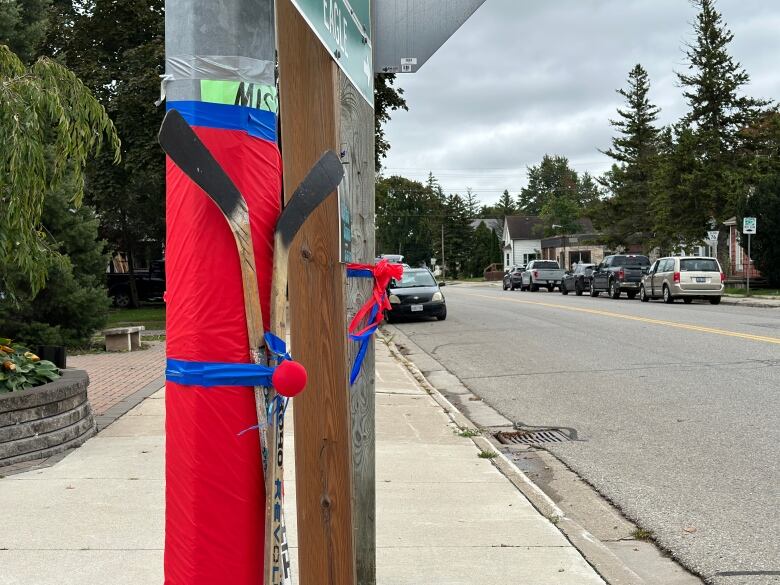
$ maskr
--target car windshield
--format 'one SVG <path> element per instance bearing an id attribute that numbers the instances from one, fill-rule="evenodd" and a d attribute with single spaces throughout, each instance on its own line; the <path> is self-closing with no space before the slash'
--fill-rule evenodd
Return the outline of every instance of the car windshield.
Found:
<path id="1" fill-rule="evenodd" d="M 558 269 L 559 267 L 558 263 L 553 261 L 538 261 L 534 263 L 533 268 L 538 269 Z"/>
<path id="2" fill-rule="evenodd" d="M 614 256 L 611 266 L 637 266 L 644 267 L 650 265 L 650 260 L 645 256 Z"/>
<path id="3" fill-rule="evenodd" d="M 402 277 L 400 281 L 393 279 L 391 284 L 391 288 L 403 288 L 426 287 L 431 287 L 436 286 L 436 281 L 428 270 L 404 270 Z"/>
<path id="4" fill-rule="evenodd" d="M 721 272 L 716 259 L 700 258 L 694 259 L 680 259 L 680 271 L 718 272 Z"/>

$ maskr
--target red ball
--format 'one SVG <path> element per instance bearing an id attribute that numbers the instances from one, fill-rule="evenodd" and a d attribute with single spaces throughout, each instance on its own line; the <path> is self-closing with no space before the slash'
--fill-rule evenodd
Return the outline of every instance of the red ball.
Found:
<path id="1" fill-rule="evenodd" d="M 305 387 L 307 380 L 307 373 L 304 367 L 300 363 L 293 361 L 285 360 L 276 367 L 272 375 L 272 384 L 278 394 L 286 397 L 291 398 L 299 394 Z"/>

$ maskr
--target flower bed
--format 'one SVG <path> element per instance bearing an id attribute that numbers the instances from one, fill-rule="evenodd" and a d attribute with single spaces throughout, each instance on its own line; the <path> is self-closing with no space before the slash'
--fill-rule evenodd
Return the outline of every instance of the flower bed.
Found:
<path id="1" fill-rule="evenodd" d="M 96 433 L 96 426 L 92 410 L 87 397 L 88 374 L 81 370 L 64 370 L 61 377 L 51 382 L 36 387 L 8 393 L 0 393 L 0 467 L 26 461 L 48 457 L 70 448 L 79 446 Z"/>

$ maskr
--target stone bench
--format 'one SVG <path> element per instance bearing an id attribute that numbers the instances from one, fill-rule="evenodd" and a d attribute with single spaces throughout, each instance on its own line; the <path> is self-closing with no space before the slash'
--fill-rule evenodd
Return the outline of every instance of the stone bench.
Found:
<path id="1" fill-rule="evenodd" d="M 140 333 L 145 330 L 145 326 L 131 326 L 129 327 L 123 327 L 107 329 L 103 331 L 105 338 L 105 346 L 107 351 L 117 352 L 120 351 L 132 351 L 140 349 L 141 346 Z"/>

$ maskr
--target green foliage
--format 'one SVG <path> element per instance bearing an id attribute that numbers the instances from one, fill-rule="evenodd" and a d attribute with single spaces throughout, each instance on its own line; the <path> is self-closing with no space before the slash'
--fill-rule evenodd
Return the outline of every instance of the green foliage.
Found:
<path id="1" fill-rule="evenodd" d="M 528 167 L 528 185 L 522 189 L 518 197 L 518 206 L 520 211 L 529 215 L 543 217 L 548 233 L 572 233 L 578 229 L 577 220 L 587 216 L 599 201 L 600 194 L 598 188 L 590 175 L 586 172 L 581 176 L 570 167 L 567 157 L 545 155 L 539 165 Z M 550 227 L 554 224 L 563 226 L 554 230 Z"/>
<path id="2" fill-rule="evenodd" d="M 12 342 L 6 338 L 0 338 L 0 393 L 4 393 L 18 391 L 48 383 L 60 377 L 60 373 L 53 363 L 46 360 L 42 360 L 23 346 Z"/>
<path id="3" fill-rule="evenodd" d="M 43 286 L 53 252 L 48 245 L 40 223 L 46 194 L 69 175 L 73 188 L 70 198 L 74 206 L 81 205 L 84 189 L 83 169 L 88 159 L 99 152 L 104 139 L 109 142 L 108 160 L 119 161 L 119 140 L 105 110 L 72 71 L 47 58 L 41 58 L 28 68 L 4 44 L 0 49 L 0 145 L 0 203 L 4 209 L 4 221 L 0 223 L 0 282 L 7 293 L 15 294 L 20 275 L 27 282 L 33 295 Z"/>
<path id="4" fill-rule="evenodd" d="M 93 332 L 105 325 L 109 304 L 105 284 L 105 268 L 109 259 L 104 251 L 105 243 L 97 239 L 98 221 L 94 210 L 88 205 L 75 209 L 69 201 L 73 186 L 73 176 L 69 175 L 59 188 L 48 194 L 45 200 L 42 225 L 48 247 L 59 254 L 58 259 L 47 263 L 48 283 L 36 296 L 22 281 L 16 284 L 18 294 L 15 302 L 0 299 L 0 329 L 14 337 L 32 345 L 39 344 L 77 346 L 86 344 Z"/>
<path id="5" fill-rule="evenodd" d="M 38 49 L 44 40 L 49 22 L 48 15 L 51 0 L 1 0 L 0 5 L 0 44 L 6 44 L 19 58 L 23 63 L 28 64 L 33 62 Z"/>
<path id="6" fill-rule="evenodd" d="M 429 262 L 431 257 L 436 256 L 435 248 L 440 240 L 440 230 L 443 213 L 442 205 L 438 195 L 432 186 L 426 186 L 419 182 L 395 176 L 378 180 L 376 184 L 376 253 L 395 253 L 404 255 L 407 263 L 415 267 L 423 262 Z"/>
<path id="7" fill-rule="evenodd" d="M 598 222 L 604 233 L 606 243 L 611 246 L 625 246 L 638 235 L 647 231 L 652 222 L 651 205 L 652 194 L 651 189 L 657 164 L 659 132 L 655 125 L 659 111 L 648 99 L 650 85 L 647 71 L 638 63 L 629 73 L 627 89 L 616 90 L 626 101 L 626 109 L 617 109 L 619 119 L 609 121 L 619 134 L 612 139 L 612 147 L 604 153 L 617 161 L 601 180 L 611 195 L 602 205 L 598 214 Z"/>
<path id="8" fill-rule="evenodd" d="M 513 215 L 517 212 L 517 208 L 508 190 L 505 189 L 499 199 L 498 203 L 494 206 L 499 218 L 503 220 L 505 217 Z"/>
<path id="9" fill-rule="evenodd" d="M 408 110 L 403 89 L 394 87 L 395 73 L 376 74 L 374 81 L 374 102 L 375 124 L 375 169 L 378 173 L 381 168 L 381 162 L 387 155 L 391 145 L 386 141 L 383 125 L 390 120 L 390 112 L 400 109 Z"/>
<path id="10" fill-rule="evenodd" d="M 448 195 L 444 211 L 445 220 L 444 235 L 444 259 L 446 267 L 446 272 L 450 277 L 469 274 L 469 262 L 473 245 L 474 232 L 470 224 L 472 219 L 465 201 L 459 194 Z"/>
<path id="11" fill-rule="evenodd" d="M 470 276 L 482 276 L 484 269 L 493 263 L 501 263 L 501 250 L 498 236 L 489 228 L 484 223 L 480 223 L 474 231 L 472 236 L 473 242 L 472 250 L 467 265 L 467 269 Z"/>
<path id="12" fill-rule="evenodd" d="M 770 286 L 780 286 L 780 239 L 778 235 L 780 231 L 780 172 L 762 180 L 757 186 L 751 197 L 744 202 L 739 212 L 737 225 L 742 226 L 742 217 L 751 216 L 756 217 L 758 226 L 757 233 L 751 236 L 751 255 L 754 265 L 768 281 Z M 741 241 L 742 248 L 747 249 L 747 238 L 743 237 Z"/>

